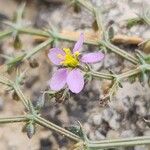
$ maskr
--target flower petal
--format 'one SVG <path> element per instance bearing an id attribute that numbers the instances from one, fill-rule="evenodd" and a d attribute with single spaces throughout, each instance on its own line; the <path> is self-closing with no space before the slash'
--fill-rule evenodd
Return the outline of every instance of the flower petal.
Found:
<path id="1" fill-rule="evenodd" d="M 54 74 L 49 82 L 49 85 L 52 90 L 58 91 L 64 87 L 66 83 L 68 73 L 67 69 L 61 69 L 57 70 L 55 74 Z"/>
<path id="2" fill-rule="evenodd" d="M 68 75 L 67 79 L 67 83 L 70 90 L 74 93 L 78 93 L 83 89 L 84 85 L 84 78 L 82 73 L 81 73 L 79 69 L 73 69 Z"/>
<path id="3" fill-rule="evenodd" d="M 73 53 L 75 53 L 76 51 L 80 51 L 78 50 L 82 47 L 84 40 L 84 35 L 85 34 L 81 33 L 79 39 L 75 44 L 73 49 Z"/>
<path id="4" fill-rule="evenodd" d="M 104 58 L 104 54 L 100 52 L 95 52 L 91 53 L 85 54 L 81 57 L 80 61 L 81 59 L 81 62 L 88 63 L 96 63 L 100 61 Z"/>
<path id="5" fill-rule="evenodd" d="M 60 62 L 63 60 L 58 57 L 59 54 L 64 55 L 65 55 L 65 52 L 62 50 L 58 48 L 54 48 L 50 49 L 50 50 L 48 54 L 48 58 L 49 56 L 50 61 L 56 65 L 60 65 Z"/>

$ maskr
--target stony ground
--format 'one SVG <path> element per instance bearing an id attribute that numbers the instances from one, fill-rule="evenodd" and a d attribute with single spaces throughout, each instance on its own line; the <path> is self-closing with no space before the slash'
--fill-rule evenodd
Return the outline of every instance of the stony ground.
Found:
<path id="1" fill-rule="evenodd" d="M 77 125 L 78 119 L 82 124 L 87 133 L 88 137 L 93 140 L 99 140 L 107 138 L 112 139 L 122 137 L 132 137 L 137 136 L 150 135 L 150 130 L 143 120 L 143 117 L 150 117 L 150 103 L 149 105 L 150 97 L 150 89 L 148 84 L 141 84 L 137 79 L 133 84 L 126 80 L 123 83 L 123 88 L 118 89 L 117 93 L 109 104 L 109 106 L 102 107 L 99 100 L 102 92 L 108 82 L 107 80 L 99 81 L 94 80 L 86 85 L 86 87 L 80 94 L 76 95 L 73 94 L 71 99 L 61 104 L 57 103 L 53 100 L 49 101 L 47 100 L 42 112 L 45 117 L 46 118 L 59 125 L 67 128 L 71 125 Z M 74 13 L 73 8 L 63 3 L 50 0 L 36 1 L 32 2 L 29 0 L 26 9 L 26 16 L 29 24 L 41 29 L 50 25 L 56 26 L 59 30 L 88 31 L 92 30 L 91 25 L 94 20 L 87 10 L 83 8 L 80 13 Z M 39 127 L 34 137 L 30 141 L 25 134 L 21 132 L 23 124 L 8 124 L 6 125 L 1 125 L 0 130 L 0 150 L 7 150 L 65 150 L 72 149 L 68 146 L 71 144 L 67 140 L 57 134 L 45 129 Z M 150 28 L 145 25 L 140 25 L 127 29 L 125 25 L 126 21 L 125 20 L 136 16 L 137 12 L 141 12 L 142 7 L 150 5 L 150 0 L 124 0 L 120 1 L 114 0 L 115 1 L 105 0 L 93 0 L 93 5 L 108 7 L 115 5 L 111 9 L 104 14 L 104 21 L 107 26 L 111 22 L 113 22 L 116 34 L 117 33 L 128 35 L 136 35 L 146 39 L 150 37 Z M 45 52 L 40 52 L 40 54 L 35 56 L 39 61 L 39 67 L 35 69 L 31 69 L 25 64 L 22 68 L 28 68 L 27 75 L 27 80 L 25 84 L 24 92 L 35 101 L 40 97 L 42 91 L 46 89 L 46 83 L 52 75 L 53 69 L 50 63 Z M 3 93 L 3 86 L 0 90 L 0 117 L 19 114 L 23 114 L 23 108 L 21 104 L 12 100 L 11 93 Z M 94 69 L 105 70 L 110 69 L 118 73 L 127 68 L 133 66 L 126 61 L 124 61 L 113 53 L 108 53 L 103 62 L 94 66 Z M 0 12 L 8 17 L 12 17 L 12 13 L 17 9 L 17 1 L 9 0 L 0 0 Z M 5 54 L 10 54 L 14 53 L 14 49 L 12 47 L 12 38 L 2 41 L 0 53 Z M 35 46 L 33 37 L 23 36 L 22 39 L 24 43 L 23 50 L 30 50 L 33 46 Z M 126 148 L 126 150 L 149 150 L 150 147 L 142 146 L 138 146 L 130 148 Z M 125 50 L 131 53 L 135 53 L 136 46 L 125 46 Z M 84 46 L 84 50 L 89 51 L 99 50 L 98 48 L 91 46 Z M 57 45 L 63 47 L 72 46 L 66 42 L 62 42 Z M 4 62 L 1 58 L 0 62 Z M 4 28 L 2 25 L 2 31 Z M 14 74 L 12 74 L 13 79 Z"/>

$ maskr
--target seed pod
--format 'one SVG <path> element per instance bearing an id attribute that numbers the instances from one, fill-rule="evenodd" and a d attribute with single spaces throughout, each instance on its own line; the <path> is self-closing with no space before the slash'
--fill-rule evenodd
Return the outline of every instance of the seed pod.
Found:
<path id="1" fill-rule="evenodd" d="M 112 81 L 110 80 L 104 80 L 102 83 L 102 87 L 101 85 L 103 93 L 106 94 L 107 94 L 112 85 Z"/>
<path id="2" fill-rule="evenodd" d="M 30 122 L 26 125 L 26 130 L 28 138 L 31 139 L 32 137 L 35 133 L 35 127 L 34 123 Z"/>
<path id="3" fill-rule="evenodd" d="M 92 22 L 92 27 L 94 31 L 98 31 L 98 25 L 96 20 L 94 20 L 93 24 Z"/>
<path id="4" fill-rule="evenodd" d="M 60 103 L 64 102 L 65 98 L 66 100 L 66 96 L 67 92 L 66 94 L 64 90 L 61 91 L 55 94 L 55 98 L 56 102 Z"/>
<path id="5" fill-rule="evenodd" d="M 110 41 L 114 36 L 114 29 L 111 25 L 108 29 L 108 37 Z"/>
<path id="6" fill-rule="evenodd" d="M 12 96 L 13 100 L 19 101 L 20 99 L 16 92 L 14 91 L 13 90 Z"/>
<path id="7" fill-rule="evenodd" d="M 148 41 L 144 44 L 144 46 L 143 51 L 148 54 L 150 53 L 150 40 Z"/>
<path id="8" fill-rule="evenodd" d="M 14 40 L 14 44 L 13 45 L 16 50 L 17 48 L 17 50 L 22 48 L 22 43 L 18 35 L 17 34 Z"/>
<path id="9" fill-rule="evenodd" d="M 38 61 L 35 59 L 30 59 L 29 62 L 30 67 L 33 68 L 37 68 L 39 65 Z"/>
<path id="10" fill-rule="evenodd" d="M 81 12 L 81 7 L 76 3 L 73 4 L 74 12 L 78 13 Z"/>

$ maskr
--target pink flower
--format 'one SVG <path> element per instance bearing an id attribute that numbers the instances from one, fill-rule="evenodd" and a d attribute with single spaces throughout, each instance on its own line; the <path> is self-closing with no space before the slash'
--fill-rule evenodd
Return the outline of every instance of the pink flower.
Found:
<path id="1" fill-rule="evenodd" d="M 78 93 L 83 89 L 84 85 L 84 77 L 81 71 L 78 67 L 80 64 L 81 63 L 96 63 L 100 61 L 104 58 L 104 54 L 100 52 L 95 52 L 82 55 L 81 55 L 79 51 L 83 44 L 84 38 L 83 34 L 82 32 L 79 39 L 76 43 L 71 53 L 71 49 L 65 48 L 62 50 L 58 48 L 54 48 L 50 49 L 48 56 L 52 63 L 53 63 L 58 66 L 62 65 L 62 68 L 57 70 L 55 74 L 54 74 L 49 82 L 49 85 L 52 90 L 57 91 L 61 90 L 66 84 L 67 84 L 70 90 L 74 93 Z"/>

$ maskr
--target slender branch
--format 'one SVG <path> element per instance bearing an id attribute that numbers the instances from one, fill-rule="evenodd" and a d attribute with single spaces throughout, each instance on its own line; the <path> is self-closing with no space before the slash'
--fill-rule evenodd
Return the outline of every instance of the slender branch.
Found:
<path id="1" fill-rule="evenodd" d="M 117 47 L 112 44 L 108 41 L 104 40 L 101 40 L 99 43 L 107 48 L 111 51 L 121 56 L 126 59 L 135 64 L 138 64 L 139 63 L 138 59 L 133 56 L 132 55 Z M 95 7 L 94 12 L 92 12 L 96 15 L 95 16 L 98 26 L 99 30 L 102 31 L 102 35 L 104 36 L 105 32 L 104 26 L 102 21 L 101 12 L 98 8 Z"/>
<path id="2" fill-rule="evenodd" d="M 33 28 L 21 28 L 20 27 L 19 32 L 25 34 L 34 35 L 46 37 L 50 37 L 50 34 L 48 32 L 41 30 Z"/>
<path id="3" fill-rule="evenodd" d="M 107 143 L 105 144 L 110 143 L 114 143 L 123 142 L 134 141 L 138 140 L 137 141 L 142 139 L 149 140 L 150 138 L 150 136 L 139 136 L 141 137 L 137 136 L 139 137 L 132 137 L 117 139 L 106 139 L 99 141 L 90 141 L 88 142 L 94 144 Z"/>
<path id="4" fill-rule="evenodd" d="M 50 44 L 53 40 L 54 39 L 49 39 L 45 41 L 37 46 L 29 52 L 28 52 L 24 58 L 24 59 L 28 59 L 38 52 L 39 51 Z"/>
<path id="5" fill-rule="evenodd" d="M 0 83 L 8 86 L 9 87 L 13 88 L 15 92 L 16 92 L 20 99 L 23 103 L 26 108 L 28 109 L 28 102 L 21 90 L 20 91 L 19 85 L 18 85 L 12 81 L 2 75 L 0 75 Z"/>
<path id="6" fill-rule="evenodd" d="M 142 71 L 141 68 L 142 67 L 138 67 L 132 70 L 130 70 L 121 74 L 117 75 L 119 80 L 125 78 L 138 74 Z"/>
<path id="7" fill-rule="evenodd" d="M 109 149 L 107 148 L 123 147 L 121 146 L 125 147 L 130 146 L 141 145 L 150 144 L 150 136 L 145 136 L 143 137 L 138 137 L 126 139 L 110 140 L 103 140 L 99 142 L 93 143 L 89 143 L 87 144 L 89 148 L 93 148 L 93 150 L 96 149 L 94 150 L 98 149 L 103 148 L 107 149 L 105 148 Z"/>
<path id="8" fill-rule="evenodd" d="M 121 56 L 126 59 L 135 64 L 138 64 L 138 59 L 133 56 L 130 54 L 119 48 L 108 42 L 104 41 L 95 41 L 85 40 L 84 44 L 94 45 L 98 46 L 102 45 L 109 49 L 111 51 Z M 46 37 L 50 37 L 49 33 L 48 33 L 45 31 L 40 30 L 31 28 L 20 28 L 22 29 L 18 29 L 21 34 L 25 34 L 36 35 Z M 58 40 L 62 40 L 72 42 L 76 42 L 76 38 L 68 36 L 69 35 L 65 35 L 60 33 L 56 33 L 55 35 Z M 9 36 L 12 32 L 6 30 L 5 33 L 8 33 L 5 35 Z"/>
<path id="9" fill-rule="evenodd" d="M 12 85 L 12 81 L 11 81 L 7 78 L 2 75 L 0 75 L 0 83 L 5 85 L 10 86 Z"/>
<path id="10" fill-rule="evenodd" d="M 25 107 L 29 110 L 28 101 L 22 92 L 19 86 L 20 85 L 18 85 L 14 83 L 13 87 L 16 93 L 22 102 Z"/>
<path id="11" fill-rule="evenodd" d="M 25 122 L 29 119 L 26 118 L 26 116 L 14 116 L 16 117 L 12 117 L 0 118 L 0 124 L 5 123 L 12 123 L 21 122 Z"/>
<path id="12" fill-rule="evenodd" d="M 111 49 L 109 50 L 121 56 L 126 59 L 135 64 L 138 64 L 138 59 L 133 56 L 132 55 L 117 47 L 110 43 L 103 41 L 101 41 L 97 42 L 99 41 L 93 42 L 95 41 L 88 41 L 86 39 L 84 43 L 86 44 L 90 44 L 98 46 L 98 45 L 102 45 L 109 49 Z M 21 34 L 22 33 L 26 33 L 31 34 L 38 35 L 46 37 L 51 36 L 48 33 L 40 31 L 41 30 L 29 29 L 30 30 L 26 29 L 20 29 Z M 71 42 L 76 42 L 76 39 L 73 37 L 68 36 L 63 34 L 63 35 L 60 33 L 56 33 L 55 36 L 57 37 L 54 37 L 60 40 L 65 40 Z"/>
<path id="13" fill-rule="evenodd" d="M 105 31 L 104 26 L 102 22 L 102 20 L 101 9 L 97 8 L 94 8 L 94 12 L 93 12 L 96 20 L 99 31 L 100 37 L 104 38 L 103 37 Z M 100 35 L 100 33 L 101 33 L 101 34 Z"/>
<path id="14" fill-rule="evenodd" d="M 39 124 L 50 129 L 59 133 L 66 136 L 67 137 L 75 141 L 79 141 L 81 140 L 80 137 L 79 137 L 71 132 L 60 127 L 54 124 L 49 121 L 48 121 L 41 117 L 37 116 L 33 116 L 33 119 Z M 10 83 L 12 84 L 12 85 L 18 96 L 21 100 L 25 106 L 25 107 L 29 109 L 28 102 L 28 101 L 20 89 L 19 86 L 11 81 L 11 82 L 6 77 L 0 76 L 0 83 L 5 84 L 10 86 L 9 82 Z M 27 116 L 25 119 L 25 116 L 20 116 L 22 117 L 18 116 L 20 117 L 6 118 L 2 118 L 0 119 L 0 123 L 5 123 L 18 122 L 25 121 L 27 120 Z"/>
<path id="15" fill-rule="evenodd" d="M 104 79 L 113 80 L 114 77 L 116 77 L 112 74 L 102 73 L 91 70 L 91 72 L 90 70 L 87 74 L 91 75 L 92 77 L 100 79 Z"/>
<path id="16" fill-rule="evenodd" d="M 150 13 L 149 8 L 143 8 L 143 12 L 141 16 L 142 18 L 145 22 L 146 23 L 150 26 Z"/>
<path id="17" fill-rule="evenodd" d="M 145 65 L 141 65 L 132 70 L 127 71 L 123 73 L 117 75 L 113 74 L 102 73 L 95 71 L 91 70 L 88 72 L 86 73 L 93 76 L 92 77 L 100 79 L 102 78 L 105 79 L 112 80 L 116 78 L 119 80 L 121 80 L 125 78 L 130 77 L 137 74 L 141 73 L 143 70 L 144 69 L 148 71 L 150 71 L 150 65 L 146 64 Z"/>
<path id="18" fill-rule="evenodd" d="M 100 41 L 100 45 L 101 44 L 107 48 L 111 51 L 121 56 L 127 60 L 133 63 L 134 64 L 138 64 L 139 63 L 138 59 L 125 51 L 115 46 L 109 42 L 107 41 L 108 42 L 104 41 Z"/>
<path id="19" fill-rule="evenodd" d="M 49 121 L 48 121 L 41 117 L 38 116 L 34 118 L 35 121 L 42 126 L 46 127 L 47 128 L 57 132 L 69 138 L 70 139 L 71 139 L 77 142 L 81 141 L 81 138 L 69 131 L 65 129 L 54 124 Z"/>
<path id="20" fill-rule="evenodd" d="M 87 1 L 83 0 L 77 0 L 75 1 L 84 7 L 91 12 L 95 11 L 94 10 L 93 6 L 90 2 L 86 0 Z"/>
<path id="21" fill-rule="evenodd" d="M 12 34 L 14 32 L 12 31 L 14 30 L 11 29 L 7 30 L 0 32 L 0 40 Z"/>

